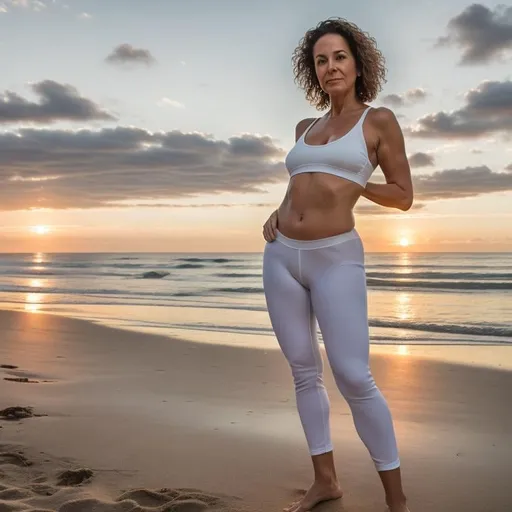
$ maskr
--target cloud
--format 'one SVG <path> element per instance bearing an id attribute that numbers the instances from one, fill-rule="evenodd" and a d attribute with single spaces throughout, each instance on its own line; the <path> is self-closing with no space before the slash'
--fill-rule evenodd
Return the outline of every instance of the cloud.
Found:
<path id="1" fill-rule="evenodd" d="M 434 157 L 430 154 L 425 153 L 421 152 L 418 152 L 408 157 L 409 163 L 411 167 L 415 167 L 434 166 Z"/>
<path id="2" fill-rule="evenodd" d="M 460 109 L 450 112 L 443 111 L 427 115 L 419 119 L 417 127 L 404 129 L 404 133 L 415 137 L 438 138 L 475 138 L 497 132 L 512 132 L 512 81 L 484 81 L 478 87 L 467 92 L 465 96 L 466 105 Z"/>
<path id="3" fill-rule="evenodd" d="M 131 45 L 126 43 L 118 46 L 104 59 L 109 63 L 114 64 L 140 63 L 148 65 L 148 66 L 157 61 L 151 54 L 149 50 L 139 48 L 135 48 Z"/>
<path id="4" fill-rule="evenodd" d="M 390 94 L 383 97 L 383 103 L 389 105 L 393 107 L 399 107 L 411 105 L 420 101 L 421 101 L 427 97 L 427 94 L 425 90 L 421 88 L 415 88 L 409 90 L 402 94 Z"/>
<path id="5" fill-rule="evenodd" d="M 158 103 L 159 106 L 170 106 L 176 108 L 186 108 L 184 107 L 186 106 L 178 101 L 170 99 L 166 97 L 163 97 Z"/>
<path id="6" fill-rule="evenodd" d="M 14 131 L 0 132 L 0 210 L 14 210 L 34 208 L 79 209 L 106 207 L 155 206 L 178 207 L 168 203 L 216 193 L 260 193 L 265 185 L 283 183 L 287 177 L 283 162 L 285 152 L 271 137 L 248 134 L 237 135 L 225 140 L 219 140 L 210 135 L 195 132 L 187 134 L 177 130 L 165 132 L 150 132 L 141 128 L 119 126 L 114 128 L 69 130 L 24 128 Z M 431 174 L 414 175 L 415 208 L 423 208 L 427 201 L 472 197 L 488 193 L 512 191 L 512 172 L 494 172 L 485 166 L 437 171 Z M 358 212 L 365 215 L 391 213 L 395 211 L 371 204 L 358 206 Z"/>
<path id="7" fill-rule="evenodd" d="M 8 12 L 8 8 L 21 8 L 29 10 L 37 11 L 41 11 L 47 7 L 47 3 L 41 0 L 4 0 L 2 5 L 0 7 L 0 12 Z"/>
<path id="8" fill-rule="evenodd" d="M 365 216 L 388 215 L 403 215 L 403 212 L 401 212 L 396 209 L 384 207 L 373 203 L 364 204 L 358 203 L 355 208 L 355 213 L 358 215 Z M 412 206 L 408 213 L 412 213 L 419 210 L 423 209 L 426 205 L 423 203 L 415 202 Z"/>
<path id="9" fill-rule="evenodd" d="M 183 208 L 198 208 L 202 209 L 209 208 L 245 208 L 249 207 L 258 208 L 276 208 L 276 203 L 200 203 L 189 203 L 185 204 L 165 203 L 143 202 L 135 202 L 137 203 L 130 202 L 129 206 L 133 207 L 158 208 L 178 209 Z M 111 206 L 117 206 L 116 204 Z"/>
<path id="10" fill-rule="evenodd" d="M 512 171 L 512 163 L 510 164 L 504 168 L 506 169 L 504 170 L 511 171 Z"/>
<path id="11" fill-rule="evenodd" d="M 92 15 L 86 12 L 82 12 L 78 17 L 81 19 L 85 20 L 89 20 L 92 19 Z"/>
<path id="12" fill-rule="evenodd" d="M 462 49 L 462 54 L 459 65 L 472 65 L 485 64 L 502 58 L 507 50 L 512 50 L 512 7 L 498 5 L 493 12 L 486 6 L 476 3 L 469 6 L 460 14 L 451 19 L 448 24 L 447 29 L 449 34 L 438 39 L 436 43 L 437 47 L 456 45 Z"/>
<path id="13" fill-rule="evenodd" d="M 103 110 L 92 101 L 79 95 L 77 89 L 69 85 L 63 85 L 51 80 L 45 80 L 31 85 L 32 90 L 41 98 L 38 103 L 30 101 L 11 91 L 7 91 L 0 95 L 0 123 L 16 123 L 21 122 L 44 123 L 50 123 L 58 121 L 115 120 L 114 116 Z"/>
<path id="14" fill-rule="evenodd" d="M 140 203 L 146 201 L 160 202 L 202 194 L 225 192 L 245 193 L 261 192 L 260 186 L 282 182 L 286 175 L 283 163 L 285 151 L 277 146 L 271 137 L 246 134 L 234 136 L 226 140 L 216 140 L 211 136 L 199 133 L 184 133 L 177 131 L 151 133 L 142 129 L 127 127 L 116 127 L 93 131 L 84 129 L 76 131 L 25 128 L 17 131 L 0 133 L 0 209 L 8 210 L 25 209 L 33 207 L 64 208 L 89 208 L 109 206 L 125 200 Z"/>
<path id="15" fill-rule="evenodd" d="M 463 169 L 454 169 L 438 171 L 431 174 L 419 175 L 414 176 L 414 185 L 415 197 L 420 200 L 427 201 L 443 199 L 452 199 L 472 197 L 490 193 L 512 191 L 512 173 L 500 173 L 494 172 L 486 166 L 480 166 L 478 167 L 467 167 Z"/>

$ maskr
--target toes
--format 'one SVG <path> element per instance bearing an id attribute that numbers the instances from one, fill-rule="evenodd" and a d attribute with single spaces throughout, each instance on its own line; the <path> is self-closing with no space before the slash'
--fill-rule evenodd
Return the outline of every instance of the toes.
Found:
<path id="1" fill-rule="evenodd" d="M 302 500 L 299 500 L 294 502 L 284 509 L 282 510 L 285 512 L 306 512 L 306 510 L 302 508 L 301 503 Z"/>
<path id="2" fill-rule="evenodd" d="M 294 502 L 283 509 L 283 512 L 295 512 L 295 510 L 297 506 L 299 503 L 299 501 L 296 501 Z"/>

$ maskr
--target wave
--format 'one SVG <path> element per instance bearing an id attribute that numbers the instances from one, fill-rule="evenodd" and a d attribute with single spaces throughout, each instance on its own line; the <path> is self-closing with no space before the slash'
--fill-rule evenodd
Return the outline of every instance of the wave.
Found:
<path id="1" fill-rule="evenodd" d="M 259 287 L 244 287 L 232 288 L 229 287 L 225 288 L 218 288 L 210 290 L 209 291 L 217 293 L 263 293 L 263 288 Z"/>
<path id="2" fill-rule="evenodd" d="M 446 324 L 426 323 L 401 321 L 399 322 L 374 319 L 370 319 L 369 325 L 372 327 L 391 328 L 430 332 L 433 333 L 444 333 L 464 335 L 482 336 L 505 337 L 509 337 L 512 344 L 512 329 L 508 327 L 499 327 L 486 324 L 472 325 Z"/>
<path id="3" fill-rule="evenodd" d="M 382 278 L 382 277 L 389 278 L 397 277 L 398 278 L 435 279 L 460 279 L 483 280 L 512 280 L 512 273 L 497 273 L 487 272 L 483 273 L 467 272 L 454 272 L 450 273 L 446 272 L 437 272 L 433 271 L 421 272 L 394 272 L 392 273 L 379 271 L 375 272 L 369 271 L 371 272 L 366 272 L 367 277 Z"/>
<path id="4" fill-rule="evenodd" d="M 378 263 L 374 264 L 366 263 L 366 268 L 367 270 L 375 268 L 398 269 L 441 269 L 445 270 L 454 269 L 460 270 L 462 268 L 468 270 L 489 270 L 489 264 L 481 265 L 467 264 L 465 261 L 460 263 L 451 265 L 447 264 L 432 264 L 410 263 L 405 264 L 395 263 Z M 494 268 L 507 269 L 512 269 L 512 265 L 507 265 L 499 263 Z"/>
<path id="5" fill-rule="evenodd" d="M 412 281 L 393 279 L 395 280 L 389 280 L 373 278 L 369 278 L 367 281 L 368 286 L 374 288 L 390 288 L 401 289 L 408 288 L 448 290 L 456 290 L 460 291 L 465 290 L 512 290 L 512 282 L 489 282 L 467 281 Z"/>
<path id="6" fill-rule="evenodd" d="M 180 258 L 176 259 L 179 261 L 190 262 L 204 262 L 223 263 L 227 263 L 231 261 L 237 261 L 232 259 L 226 258 L 205 258 L 193 257 L 189 257 L 187 258 Z"/>
<path id="7" fill-rule="evenodd" d="M 258 278 L 258 279 L 262 277 L 261 274 L 257 274 L 239 273 L 217 273 L 219 274 L 215 274 L 214 273 L 215 277 L 226 278 Z"/>

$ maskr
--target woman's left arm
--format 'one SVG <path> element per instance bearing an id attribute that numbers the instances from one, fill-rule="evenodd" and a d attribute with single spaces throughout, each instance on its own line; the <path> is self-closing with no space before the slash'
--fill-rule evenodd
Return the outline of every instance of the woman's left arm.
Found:
<path id="1" fill-rule="evenodd" d="M 413 188 L 410 168 L 406 154 L 403 134 L 399 124 L 393 112 L 385 107 L 376 109 L 373 117 L 374 125 L 378 133 L 377 158 L 386 180 L 386 184 L 367 183 L 366 187 L 362 195 L 371 201 L 383 206 L 407 211 L 413 204 Z"/>

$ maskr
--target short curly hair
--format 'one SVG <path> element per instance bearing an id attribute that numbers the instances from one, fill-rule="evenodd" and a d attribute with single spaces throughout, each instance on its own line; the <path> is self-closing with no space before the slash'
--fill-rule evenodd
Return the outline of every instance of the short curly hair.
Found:
<path id="1" fill-rule="evenodd" d="M 338 34 L 346 40 L 355 59 L 357 68 L 361 75 L 356 78 L 356 94 L 360 101 L 365 102 L 373 101 L 377 96 L 386 80 L 385 58 L 377 47 L 375 39 L 362 31 L 359 27 L 343 18 L 333 17 L 319 23 L 315 28 L 308 30 L 293 53 L 292 62 L 295 79 L 295 83 L 305 90 L 307 100 L 319 110 L 323 110 L 330 105 L 329 95 L 321 88 L 316 75 L 313 53 L 313 47 L 320 38 L 327 34 Z"/>

